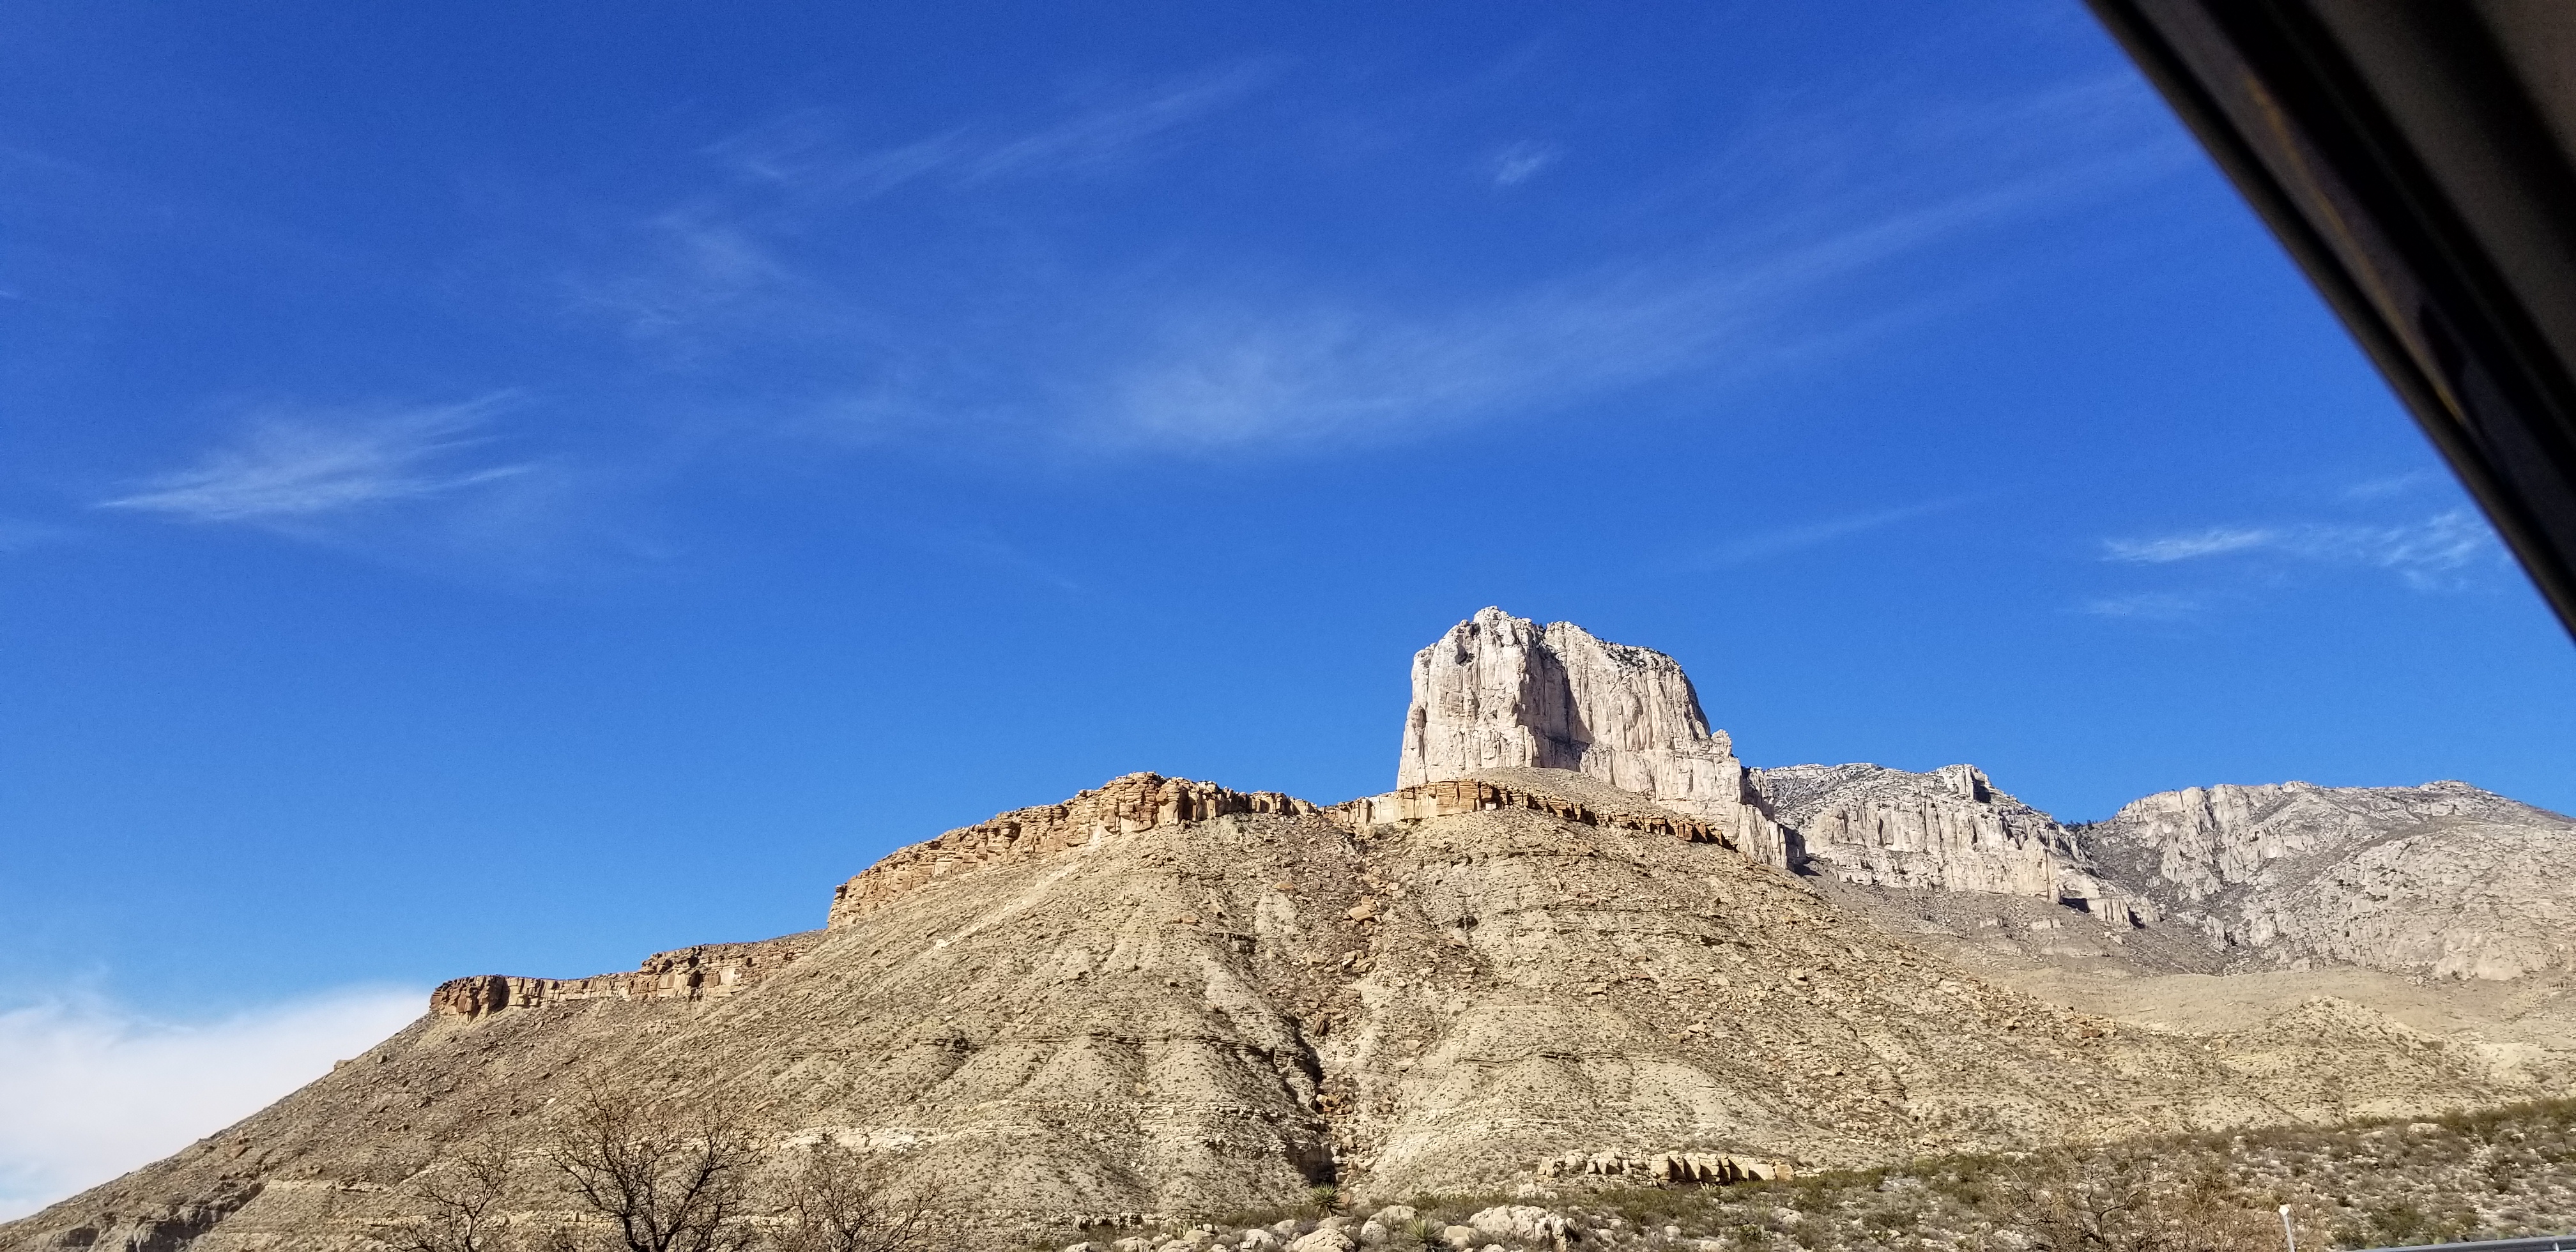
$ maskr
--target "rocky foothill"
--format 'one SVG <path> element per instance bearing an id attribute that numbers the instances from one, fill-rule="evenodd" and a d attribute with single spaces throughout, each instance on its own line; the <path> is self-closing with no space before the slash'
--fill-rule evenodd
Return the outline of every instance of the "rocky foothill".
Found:
<path id="1" fill-rule="evenodd" d="M 1414 1252 L 1562 1252 L 1572 1249 L 1702 1252 L 1935 1250 L 2095 1248 L 2111 1252 L 2273 1252 L 2282 1246 L 2282 1206 L 2302 1247 L 2355 1248 L 2539 1235 L 2576 1229 L 2576 1103 L 2556 1100 L 2428 1119 L 2385 1120 L 2182 1136 L 2050 1151 L 1918 1159 L 1899 1167 L 1834 1172 L 1725 1187 L 1529 1188 L 1516 1197 L 1444 1196 L 1338 1215 L 1195 1222 L 1184 1219 L 1083 1231 L 1060 1252 L 1201 1252 L 1212 1249 Z"/>
<path id="2" fill-rule="evenodd" d="M 0 1250 L 298 1251 L 417 1244 L 460 1179 L 483 1181 L 508 1222 L 578 1244 L 609 1226 L 581 1192 L 566 1130 L 608 1093 L 702 1129 L 674 1142 L 741 1145 L 743 1177 L 847 1179 L 812 1163 L 849 1157 L 890 1194 L 940 1195 L 945 1247 L 1119 1248 L 1638 1247 L 1879 1246 L 1854 1235 L 1915 1211 L 1926 1247 L 2034 1246 L 1922 1170 L 2060 1169 L 2062 1153 L 2311 1131 L 2534 1101 L 2576 1080 L 2576 1011 L 2567 992 L 2568 820 L 2454 782 L 2402 789 L 2212 788 L 2148 797 L 2093 825 L 2063 825 L 1964 764 L 1918 774 L 1868 765 L 1745 768 L 1671 657 L 1485 609 L 1416 657 L 1396 790 L 1333 805 L 1142 772 L 895 851 L 835 890 L 818 932 L 661 952 L 632 972 L 572 979 L 477 975 L 440 986 L 423 1018 L 293 1095 L 171 1157 L 0 1228 Z M 783 1240 L 800 1202 L 743 1200 L 734 1235 Z"/>

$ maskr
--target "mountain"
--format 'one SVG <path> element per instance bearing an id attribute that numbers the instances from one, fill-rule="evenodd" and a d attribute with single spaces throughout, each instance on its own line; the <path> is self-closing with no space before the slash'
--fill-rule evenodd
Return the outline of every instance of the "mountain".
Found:
<path id="1" fill-rule="evenodd" d="M 1795 855 L 1722 730 L 1712 731 L 1690 681 L 1673 658 L 1645 648 L 1607 643 L 1572 623 L 1537 624 L 1488 606 L 1416 654 L 1398 774 L 1399 788 L 1464 777 L 1493 768 L 1537 768 L 1576 772 L 1719 824 L 1733 843 L 1765 862 L 1788 868 Z"/>
<path id="2" fill-rule="evenodd" d="M 2576 966 L 2576 821 L 2454 781 L 2412 787 L 2334 788 L 2301 783 L 2193 788 L 2148 796 L 2075 833 L 2089 857 L 2178 925 L 2189 926 L 2256 963 L 2279 965 L 2337 962 L 2440 977 L 2504 979 Z"/>
<path id="3" fill-rule="evenodd" d="M 1921 774 L 1864 764 L 1836 766 L 1804 765 L 1754 771 L 1753 782 L 1794 836 L 1801 868 L 1850 883 L 1900 888 L 2020 895 L 2069 904 L 2117 925 L 2140 920 L 2141 899 L 2094 876 L 2088 855 L 2070 831 L 2048 815 L 1999 790 L 1975 766 L 1955 765 Z"/>
<path id="4" fill-rule="evenodd" d="M 0 1228 L 0 1250 L 344 1249 L 401 1219 L 419 1182 L 470 1140 L 505 1147 L 532 1214 L 569 1213 L 538 1157 L 586 1081 L 742 1122 L 780 1159 L 822 1139 L 853 1146 L 906 1180 L 939 1180 L 973 1225 L 967 1246 L 1010 1247 L 1110 1215 L 1211 1214 L 1301 1203 L 1325 1184 L 1356 1201 L 1439 1193 L 1550 1193 L 1576 1157 L 1647 1185 L 1893 1163 L 1920 1156 L 2492 1105 L 2562 1090 L 2576 1070 L 2558 994 L 2527 974 L 2510 1004 L 2402 1002 L 2386 987 L 2313 970 L 2215 977 L 2189 962 L 2237 927 L 2259 949 L 2254 901 L 2345 891 L 2343 865 L 2419 865 L 2451 840 L 2537 839 L 2566 821 L 2462 789 L 2328 821 L 2258 800 L 2138 806 L 2097 827 L 2062 827 L 1963 766 L 1917 775 L 1867 765 L 1746 771 L 1671 658 L 1486 610 L 1418 657 L 1397 789 L 1335 805 L 1143 773 L 901 848 L 833 890 L 819 932 L 657 953 L 632 972 L 566 979 L 483 974 L 442 985 L 422 1019 L 302 1090 L 168 1159 Z M 2545 900 L 2557 885 L 2497 880 L 2479 898 Z M 2186 1019 L 2167 1002 L 2234 1006 Z"/>

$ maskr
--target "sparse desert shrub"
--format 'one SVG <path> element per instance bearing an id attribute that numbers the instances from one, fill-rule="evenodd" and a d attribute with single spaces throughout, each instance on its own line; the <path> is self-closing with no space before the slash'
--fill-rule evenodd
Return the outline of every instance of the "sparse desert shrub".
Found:
<path id="1" fill-rule="evenodd" d="M 2270 1252 L 2280 1241 L 2250 1197 L 2213 1174 L 2182 1179 L 2160 1174 L 2151 1162 L 2138 1156 L 2064 1153 L 2044 1158 L 2032 1173 L 2002 1193 L 2008 1207 L 1996 1212 L 1996 1224 L 2016 1231 L 2040 1252 Z"/>
<path id="2" fill-rule="evenodd" d="M 569 1197 L 609 1232 L 600 1242 L 630 1252 L 740 1252 L 757 1242 L 761 1231 L 752 1221 L 755 1175 L 761 1156 L 758 1142 L 741 1120 L 714 1106 L 679 1107 L 650 1101 L 595 1077 L 583 1081 L 551 1126 L 545 1157 Z M 596 1231 L 557 1231 L 560 1240 L 575 1243 Z"/>
<path id="3" fill-rule="evenodd" d="M 949 1240 L 936 1198 L 916 1187 L 900 1188 L 891 1183 L 885 1165 L 828 1139 L 804 1150 L 778 1187 L 776 1222 L 768 1229 L 767 1240 L 781 1252 L 930 1252 Z"/>
<path id="4" fill-rule="evenodd" d="M 511 1157 L 505 1146 L 485 1138 L 429 1162 L 406 1187 L 411 1214 L 399 1225 L 373 1237 L 400 1252 L 497 1252 L 511 1243 L 512 1223 L 505 1206 L 512 1189 Z"/>

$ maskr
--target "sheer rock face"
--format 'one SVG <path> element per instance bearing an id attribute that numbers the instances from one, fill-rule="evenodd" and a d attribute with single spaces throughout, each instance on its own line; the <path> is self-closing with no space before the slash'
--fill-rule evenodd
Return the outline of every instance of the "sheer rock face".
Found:
<path id="1" fill-rule="evenodd" d="M 1724 730 L 1712 731 L 1687 676 L 1671 657 L 1648 649 L 1604 642 L 1572 623 L 1537 624 L 1488 606 L 1415 655 L 1398 781 L 1399 789 L 1472 776 L 1485 770 L 1529 768 L 1574 771 L 1711 821 L 1727 832 L 1727 841 L 1767 864 L 1791 866 L 1795 850 L 1751 786 Z"/>
<path id="2" fill-rule="evenodd" d="M 2440 976 L 2499 979 L 2547 969 L 2576 969 L 2576 821 L 2454 781 L 2403 788 L 2332 788 L 2296 782 L 2276 785 L 2193 788 L 2149 796 L 2073 833 L 2102 872 L 2157 903 L 2160 911 L 2264 963 L 2299 965 L 2323 959 Z"/>
<path id="3" fill-rule="evenodd" d="M 1805 765 L 1753 771 L 1754 784 L 1767 795 L 1780 822 L 1794 829 L 1808 870 L 1851 883 L 1887 887 L 2034 896 L 2075 905 L 2110 923 L 2131 924 L 2146 920 L 2143 902 L 2094 876 L 2072 834 L 2048 815 L 1995 788 L 1984 773 L 1969 764 L 1916 774 L 1865 763 L 1835 766 Z"/>

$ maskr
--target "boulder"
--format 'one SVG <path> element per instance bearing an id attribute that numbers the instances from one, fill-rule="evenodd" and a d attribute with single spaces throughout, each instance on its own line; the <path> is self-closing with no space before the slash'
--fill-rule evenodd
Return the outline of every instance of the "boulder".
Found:
<path id="1" fill-rule="evenodd" d="M 1298 1238 L 1287 1245 L 1289 1252 L 1352 1252 L 1356 1245 L 1350 1237 L 1341 1230 L 1332 1228 L 1321 1228 Z"/>
<path id="2" fill-rule="evenodd" d="M 1481 1210 L 1468 1218 L 1468 1225 L 1482 1234 L 1496 1238 L 1559 1249 L 1565 1248 L 1575 1237 L 1573 1224 L 1564 1216 L 1539 1207 L 1526 1205 L 1504 1205 Z"/>

